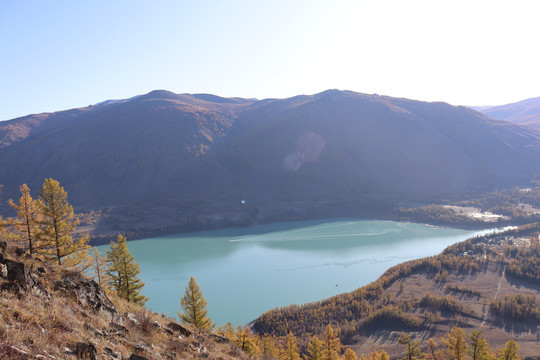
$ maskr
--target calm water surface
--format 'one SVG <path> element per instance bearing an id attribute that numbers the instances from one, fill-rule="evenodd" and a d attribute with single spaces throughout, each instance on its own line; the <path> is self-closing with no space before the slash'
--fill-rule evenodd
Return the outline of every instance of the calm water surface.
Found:
<path id="1" fill-rule="evenodd" d="M 437 254 L 449 245 L 487 231 L 477 232 L 455 229 L 430 227 L 426 225 L 386 221 L 342 220 L 308 221 L 269 224 L 251 228 L 234 228 L 129 241 L 128 246 L 141 268 L 141 278 L 146 284 L 142 292 L 150 298 L 146 306 L 157 312 L 175 317 L 180 308 L 180 301 L 190 276 L 194 276 L 199 284 L 208 303 L 209 314 L 214 322 L 224 324 L 230 321 L 233 325 L 246 324 L 264 312 L 275 307 L 316 301 L 344 292 L 348 292 L 375 280 L 388 268 L 403 261 Z"/>

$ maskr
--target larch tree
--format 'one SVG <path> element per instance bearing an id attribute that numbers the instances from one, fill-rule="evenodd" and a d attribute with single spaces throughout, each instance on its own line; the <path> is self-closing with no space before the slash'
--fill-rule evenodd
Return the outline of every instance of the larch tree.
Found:
<path id="1" fill-rule="evenodd" d="M 329 323 L 326 328 L 324 336 L 322 340 L 322 360 L 335 360 L 339 359 L 339 353 L 341 350 L 342 345 L 338 335 L 331 325 Z"/>
<path id="2" fill-rule="evenodd" d="M 181 299 L 181 306 L 183 310 L 183 313 L 177 313 L 181 321 L 186 324 L 190 324 L 199 329 L 211 329 L 213 326 L 212 320 L 208 317 L 208 310 L 206 309 L 207 303 L 203 295 L 201 290 L 194 277 L 191 277 L 189 282 L 185 289 L 184 295 Z"/>
<path id="3" fill-rule="evenodd" d="M 87 272 L 90 276 L 94 278 L 97 283 L 102 287 L 108 289 L 110 281 L 109 275 L 107 273 L 107 262 L 105 257 L 101 255 L 97 247 L 93 247 L 90 253 L 89 258 L 89 264 Z"/>
<path id="4" fill-rule="evenodd" d="M 126 238 L 119 234 L 115 243 L 111 241 L 110 250 L 107 250 L 106 260 L 108 264 L 106 273 L 109 277 L 109 284 L 116 292 L 119 297 L 130 302 L 143 305 L 148 301 L 148 298 L 140 293 L 145 284 L 137 277 L 140 273 L 140 268 L 134 257 L 130 252 L 128 248 Z"/>
<path id="5" fill-rule="evenodd" d="M 16 203 L 11 199 L 9 200 L 9 204 L 13 209 L 17 210 L 17 216 L 18 218 L 14 225 L 17 231 L 19 240 L 27 243 L 30 255 L 34 255 L 35 238 L 38 231 L 38 225 L 39 221 L 38 216 L 38 210 L 36 201 L 31 197 L 30 190 L 26 184 L 20 185 L 21 196 L 18 203 Z"/>
<path id="6" fill-rule="evenodd" d="M 420 342 L 412 340 L 411 336 L 410 335 L 405 333 L 406 332 L 402 332 L 402 334 L 398 341 L 401 344 L 403 344 L 407 346 L 406 353 L 405 357 L 402 358 L 402 360 L 416 360 L 420 359 L 423 354 L 422 353 L 420 346 Z"/>
<path id="7" fill-rule="evenodd" d="M 363 354 L 361 355 L 360 360 L 388 360 L 390 359 L 388 354 L 387 352 L 383 350 L 381 351 L 374 350 L 367 355 L 367 356 Z"/>
<path id="8" fill-rule="evenodd" d="M 341 360 L 358 360 L 358 356 L 357 355 L 352 349 L 348 348 L 347 348 L 344 354 L 341 358 Z"/>
<path id="9" fill-rule="evenodd" d="M 448 358 L 454 360 L 465 360 L 467 357 L 467 346 L 466 335 L 463 329 L 457 327 L 453 327 L 450 332 L 440 339 L 446 346 L 445 352 Z"/>
<path id="10" fill-rule="evenodd" d="M 472 360 L 490 360 L 491 357 L 488 344 L 485 338 L 481 336 L 482 332 L 481 330 L 476 330 L 471 332 L 469 336 L 470 342 L 469 349 L 468 353 L 471 359 Z"/>
<path id="11" fill-rule="evenodd" d="M 322 360 L 322 343 L 318 338 L 317 336 L 313 336 L 313 337 L 309 344 L 308 345 L 307 349 L 308 351 L 308 355 L 307 359 L 310 360 Z"/>
<path id="12" fill-rule="evenodd" d="M 506 344 L 504 348 L 497 353 L 496 358 L 498 360 L 522 360 L 522 358 L 519 354 L 519 345 L 513 340 L 509 340 Z"/>
<path id="13" fill-rule="evenodd" d="M 293 333 L 289 332 L 285 339 L 285 342 L 283 350 L 280 357 L 280 360 L 300 360 L 299 349 L 298 350 L 297 340 Z"/>
<path id="14" fill-rule="evenodd" d="M 39 214 L 39 230 L 36 237 L 40 245 L 40 252 L 48 258 L 56 260 L 60 266 L 64 260 L 64 265 L 75 266 L 80 264 L 87 260 L 87 253 L 89 248 L 87 236 L 74 240 L 71 234 L 80 221 L 74 216 L 73 208 L 67 201 L 67 193 L 57 180 L 50 179 L 46 179 L 40 191 L 37 203 L 37 207 Z"/>

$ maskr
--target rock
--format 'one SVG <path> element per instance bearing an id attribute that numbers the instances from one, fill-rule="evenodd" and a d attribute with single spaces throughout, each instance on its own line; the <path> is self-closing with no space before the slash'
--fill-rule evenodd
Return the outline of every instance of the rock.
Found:
<path id="1" fill-rule="evenodd" d="M 7 278 L 7 266 L 5 264 L 1 263 L 0 264 L 0 276 L 6 278 Z"/>
<path id="2" fill-rule="evenodd" d="M 128 329 L 125 327 L 119 324 L 112 322 L 108 325 L 111 329 L 111 333 L 120 334 L 126 334 L 128 333 Z"/>
<path id="3" fill-rule="evenodd" d="M 176 332 L 185 337 L 188 337 L 192 335 L 192 332 L 186 328 L 174 322 L 171 322 L 166 326 L 174 332 Z"/>
<path id="4" fill-rule="evenodd" d="M 20 248 L 18 247 L 14 249 L 14 252 L 17 257 L 21 257 L 25 254 L 26 250 L 24 248 Z"/>
<path id="5" fill-rule="evenodd" d="M 139 355 L 133 354 L 129 357 L 129 360 L 148 360 L 147 358 Z"/>
<path id="6" fill-rule="evenodd" d="M 65 278 L 63 280 L 54 282 L 54 289 L 67 292 L 75 295 L 79 303 L 84 306 L 88 306 L 105 317 L 108 321 L 118 323 L 123 323 L 123 320 L 115 306 L 106 295 L 102 288 L 93 280 L 89 280 L 77 274 L 78 279 L 74 280 Z"/>
<path id="7" fill-rule="evenodd" d="M 40 281 L 36 278 L 32 272 L 30 267 L 25 265 L 24 263 L 15 261 L 10 259 L 5 259 L 4 264 L 6 266 L 7 272 L 6 277 L 8 281 L 18 284 L 21 288 L 30 289 L 33 294 L 37 296 L 46 301 L 50 300 L 51 296 Z"/>
<path id="8" fill-rule="evenodd" d="M 125 313 L 125 316 L 135 325 L 140 325 L 140 323 L 137 318 L 135 314 L 131 313 L 127 312 L 129 313 Z"/>
<path id="9" fill-rule="evenodd" d="M 75 343 L 75 350 L 71 352 L 73 353 L 71 354 L 75 355 L 80 359 L 82 359 L 95 360 L 97 356 L 97 351 L 94 345 L 80 342 Z"/>
<path id="10" fill-rule="evenodd" d="M 117 359 L 121 359 L 122 357 L 122 355 L 120 353 L 113 350 L 110 348 L 106 347 L 105 346 L 104 351 L 110 358 Z"/>
<path id="11" fill-rule="evenodd" d="M 209 337 L 219 343 L 227 343 L 231 341 L 227 338 L 216 334 L 210 334 Z"/>

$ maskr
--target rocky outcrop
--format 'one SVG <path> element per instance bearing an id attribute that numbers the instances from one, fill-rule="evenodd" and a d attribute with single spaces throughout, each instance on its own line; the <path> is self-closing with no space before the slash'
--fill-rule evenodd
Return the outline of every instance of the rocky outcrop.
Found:
<path id="1" fill-rule="evenodd" d="M 7 290 L 15 293 L 20 294 L 22 289 L 28 290 L 43 300 L 48 301 L 51 297 L 49 293 L 38 279 L 31 266 L 29 266 L 25 263 L 5 258 L 6 257 L 0 253 L 0 276 L 4 277 L 7 281 L 3 282 L 1 286 L 1 290 Z"/>
<path id="2" fill-rule="evenodd" d="M 76 279 L 65 278 L 54 283 L 54 289 L 57 291 L 62 291 L 76 297 L 78 301 L 81 305 L 90 307 L 95 311 L 99 313 L 110 322 L 119 324 L 123 324 L 123 319 L 114 305 L 107 296 L 103 290 L 94 280 L 89 280 L 79 275 L 74 277 Z"/>

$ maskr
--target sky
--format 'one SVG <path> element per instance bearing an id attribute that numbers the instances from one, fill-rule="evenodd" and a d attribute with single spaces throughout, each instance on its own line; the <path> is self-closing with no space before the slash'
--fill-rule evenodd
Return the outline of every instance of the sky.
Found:
<path id="1" fill-rule="evenodd" d="M 226 0 L 84 1 L 0 0 L 0 121 L 34 113 L 49 112 L 90 105 L 109 99 L 123 99 L 161 89 L 182 93 L 210 93 L 225 97 L 266 98 L 284 98 L 301 94 L 313 94 L 329 89 L 337 89 L 430 101 L 443 101 L 456 105 L 498 105 L 540 96 L 540 20 L 540 1 L 515 1 L 361 0 Z"/>

